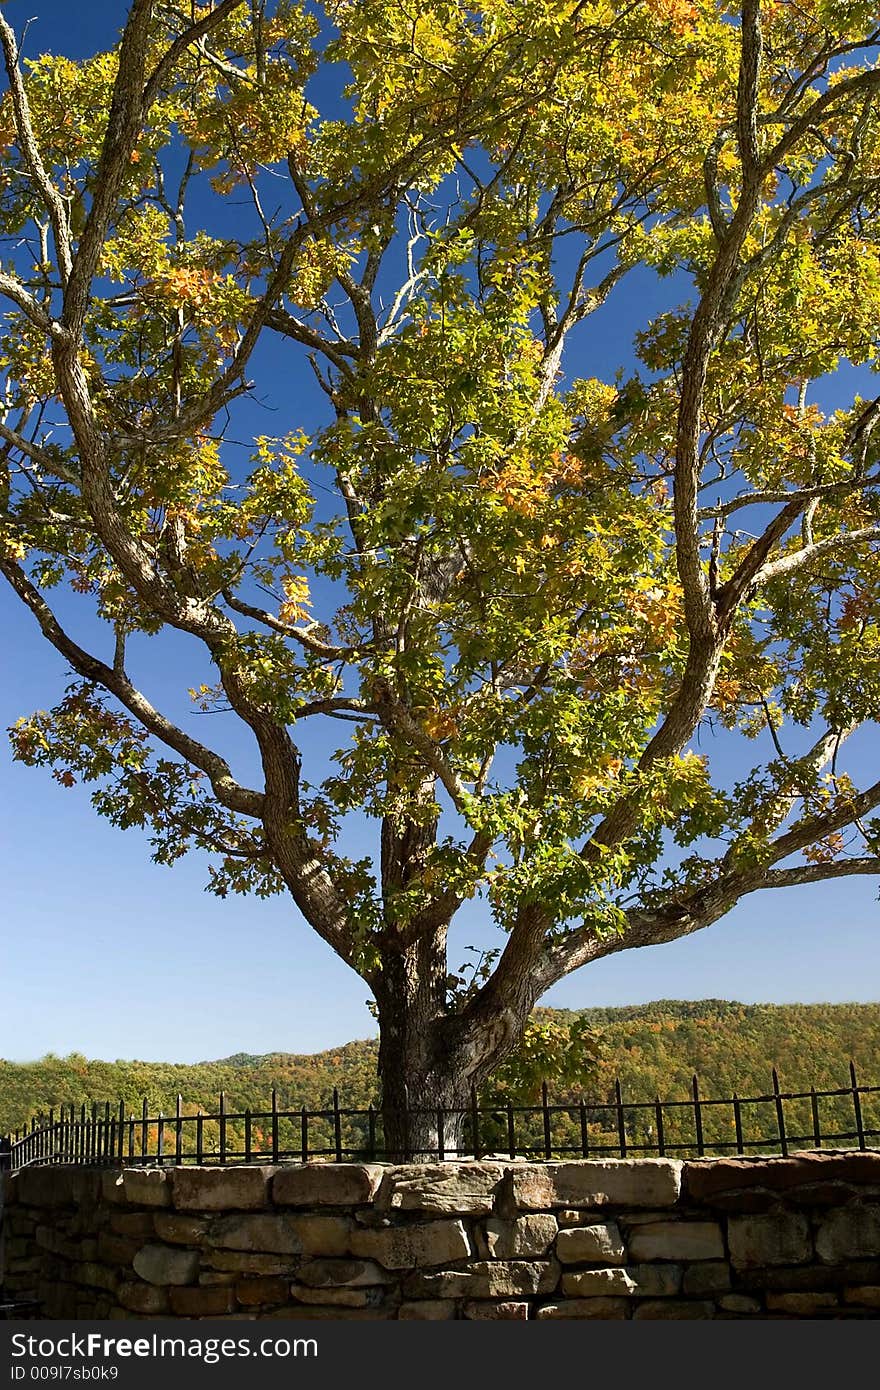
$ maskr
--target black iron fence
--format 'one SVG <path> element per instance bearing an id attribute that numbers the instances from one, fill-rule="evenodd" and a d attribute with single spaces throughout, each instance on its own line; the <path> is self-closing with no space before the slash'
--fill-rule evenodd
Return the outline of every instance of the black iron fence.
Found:
<path id="1" fill-rule="evenodd" d="M 696 1074 L 686 1099 L 627 1100 L 617 1079 L 610 1097 L 602 1101 L 581 1097 L 552 1100 L 546 1082 L 538 1104 L 522 1105 L 482 1099 L 472 1090 L 468 1105 L 457 1109 L 410 1106 L 395 1116 L 395 1139 L 386 1141 L 383 1113 L 378 1107 L 344 1108 L 335 1089 L 325 1109 L 282 1108 L 273 1089 L 269 1109 L 229 1110 L 224 1092 L 213 1114 L 186 1105 L 179 1094 L 173 1114 L 150 1114 L 146 1098 L 137 1115 L 124 1104 L 63 1105 L 0 1140 L 0 1167 L 16 1170 L 33 1165 L 162 1165 L 272 1162 L 416 1160 L 490 1156 L 533 1159 L 754 1154 L 830 1148 L 880 1148 L 880 1085 L 860 1085 L 852 1062 L 847 1086 L 783 1092 L 775 1068 L 770 1092 L 758 1096 L 704 1097 Z"/>

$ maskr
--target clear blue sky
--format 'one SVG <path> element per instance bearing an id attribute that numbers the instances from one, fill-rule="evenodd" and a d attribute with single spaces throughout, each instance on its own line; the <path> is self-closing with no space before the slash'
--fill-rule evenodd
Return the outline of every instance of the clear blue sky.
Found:
<path id="1" fill-rule="evenodd" d="M 3 891 L 1 1056 L 18 1060 L 75 1050 L 95 1057 L 190 1061 L 238 1052 L 311 1051 L 375 1033 L 365 985 L 305 926 L 288 900 L 219 900 L 205 893 L 206 865 L 199 857 L 183 860 L 173 871 L 152 865 L 145 840 L 136 832 L 120 833 L 93 815 L 82 788 L 62 791 L 47 774 L 13 764 L 4 739 L 0 744 L 0 867 Z M 874 880 L 853 880 L 747 898 L 724 922 L 683 941 L 604 960 L 555 987 L 543 1002 L 571 1006 L 629 1004 L 660 998 L 730 998 L 749 1002 L 880 1000 L 880 913 Z M 67 681 L 63 663 L 37 634 L 32 620 L 5 588 L 0 591 L 3 666 L 0 675 L 0 726 L 56 701 Z M 109 45 L 122 7 L 99 0 L 75 8 L 53 0 L 11 0 L 5 13 L 18 26 L 35 13 L 26 52 L 49 50 L 79 56 Z M 606 307 L 592 351 L 584 341 L 574 371 L 607 375 L 627 359 L 632 330 L 657 287 L 637 280 Z M 203 735 L 183 690 L 203 677 L 191 666 L 184 675 L 173 644 L 159 653 L 144 644 L 138 654 L 138 673 L 171 714 L 187 719 Z M 459 966 L 468 940 L 490 940 L 475 913 L 455 937 L 449 965 Z M 252 428 L 275 434 L 309 421 L 274 408 L 270 423 L 254 411 Z M 858 751 L 866 772 L 875 778 L 879 741 L 865 737 Z M 264 381 L 270 393 L 281 385 L 280 364 L 266 357 Z M 243 759 L 249 755 L 232 737 L 230 752 Z M 291 400 L 289 376 L 281 399 Z"/>

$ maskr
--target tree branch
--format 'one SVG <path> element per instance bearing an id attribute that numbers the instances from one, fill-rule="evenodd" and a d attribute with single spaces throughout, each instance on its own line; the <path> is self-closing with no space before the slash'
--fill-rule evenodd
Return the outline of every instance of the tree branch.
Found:
<path id="1" fill-rule="evenodd" d="M 865 490 L 880 483 L 880 473 L 866 477 L 862 477 L 800 489 L 761 489 L 739 495 L 725 502 L 721 502 L 700 509 L 698 516 L 701 521 L 708 521 L 717 518 L 723 519 L 749 506 L 782 503 L 807 502 L 825 497 L 832 497 Z"/>
<path id="2" fill-rule="evenodd" d="M 762 566 L 755 575 L 754 580 L 755 584 L 761 584 L 794 573 L 808 565 L 817 558 L 830 554 L 834 554 L 850 545 L 880 539 L 880 522 L 851 531 L 840 533 L 801 547 L 800 549 Z"/>
<path id="3" fill-rule="evenodd" d="M 354 358 L 358 355 L 354 344 L 344 338 L 336 342 L 332 342 L 281 307 L 275 307 L 266 316 L 266 326 L 281 334 L 319 352 L 328 358 L 346 377 L 351 378 L 352 371 L 347 358 Z"/>
<path id="4" fill-rule="evenodd" d="M 190 45 L 201 40 L 228 17 L 233 11 L 241 6 L 247 0 L 222 0 L 222 2 L 210 11 L 204 18 L 192 25 L 172 43 L 148 79 L 143 89 L 142 102 L 145 111 L 151 107 L 162 86 L 172 71 L 177 61 Z"/>
<path id="5" fill-rule="evenodd" d="M 46 172 L 34 135 L 29 106 L 19 64 L 19 55 L 14 33 L 1 12 L 0 15 L 0 40 L 4 52 L 5 66 L 12 98 L 17 139 L 23 159 L 49 216 L 56 247 L 56 254 L 62 287 L 66 287 L 72 266 L 71 246 L 67 215 L 62 198 Z"/>
<path id="6" fill-rule="evenodd" d="M 760 537 L 754 541 L 740 561 L 731 577 L 718 589 L 715 598 L 718 622 L 726 628 L 744 596 L 758 582 L 767 557 L 775 545 L 785 534 L 803 510 L 805 504 L 798 499 L 787 503 L 766 528 Z"/>
<path id="7" fill-rule="evenodd" d="M 219 801 L 229 809 L 259 819 L 263 811 L 263 795 L 243 787 L 233 778 L 229 766 L 222 757 L 185 733 L 159 713 L 123 672 L 112 668 L 80 647 L 64 630 L 42 596 L 19 565 L 0 555 L 0 571 L 36 618 L 43 634 L 80 676 L 101 686 L 115 697 L 150 733 L 208 776 L 213 790 Z"/>
<path id="8" fill-rule="evenodd" d="M 81 676 L 105 688 L 151 733 L 208 776 L 218 801 L 230 810 L 262 820 L 269 850 L 297 905 L 311 926 L 346 962 L 355 965 L 347 904 L 298 821 L 298 756 L 285 731 L 249 707 L 245 712 L 259 743 L 266 779 L 265 794 L 247 789 L 236 783 L 225 760 L 165 719 L 120 671 L 116 671 L 79 647 L 61 627 L 51 610 L 18 565 L 0 556 L 0 570 L 36 617 L 44 635 Z M 240 713 L 243 698 L 234 676 L 226 673 L 223 684 Z"/>
<path id="9" fill-rule="evenodd" d="M 113 90 L 105 135 L 96 173 L 92 201 L 72 264 L 65 291 L 62 321 L 74 338 L 80 336 L 89 302 L 90 290 L 122 183 L 130 168 L 130 156 L 139 135 L 145 114 L 143 102 L 143 78 L 147 56 L 154 0 L 133 0 L 119 47 L 118 68 Z"/>
<path id="10" fill-rule="evenodd" d="M 737 98 L 737 139 L 744 180 L 753 178 L 758 167 L 759 155 L 757 128 L 757 117 L 759 93 L 759 80 L 763 45 L 760 21 L 760 0 L 743 0 L 741 15 L 741 51 Z"/>
<path id="11" fill-rule="evenodd" d="M 880 873 L 880 858 L 864 857 L 777 869 L 773 866 L 853 823 L 880 805 L 880 781 L 854 795 L 832 811 L 805 819 L 770 844 L 770 855 L 764 865 L 735 868 L 735 847 L 716 865 L 712 881 L 690 890 L 679 900 L 671 899 L 655 909 L 634 909 L 627 914 L 628 924 L 621 936 L 599 940 L 588 926 L 575 929 L 564 940 L 548 949 L 536 971 L 541 981 L 541 994 L 559 979 L 585 963 L 626 949 L 665 943 L 709 926 L 730 911 L 742 897 L 764 888 L 794 886 L 857 873 Z M 820 749 L 830 734 L 816 746 Z"/>
<path id="12" fill-rule="evenodd" d="M 244 602 L 226 588 L 222 593 L 223 599 L 231 609 L 272 630 L 297 641 L 307 650 L 329 661 L 347 661 L 362 656 L 372 648 L 372 642 L 345 647 L 324 642 L 306 630 L 286 623 L 269 612 Z"/>
<path id="13" fill-rule="evenodd" d="M 32 297 L 21 282 L 4 272 L 0 272 L 0 293 L 17 305 L 33 325 L 50 336 L 63 339 L 66 335 L 63 327 L 47 313 L 42 305 Z"/>
<path id="14" fill-rule="evenodd" d="M 667 943 L 708 927 L 727 914 L 744 897 L 763 888 L 791 887 L 854 874 L 880 874 L 880 858 L 866 858 L 796 866 L 790 869 L 755 869 L 725 876 L 704 887 L 695 890 L 679 902 L 672 901 L 655 909 L 634 909 L 627 914 L 627 926 L 620 936 L 599 939 L 589 928 L 578 928 L 562 941 L 548 949 L 535 969 L 539 997 L 554 983 L 584 964 L 626 950 Z M 880 800 L 879 784 L 872 805 Z"/>
<path id="15" fill-rule="evenodd" d="M 80 479 L 58 459 L 0 421 L 0 437 L 8 447 L 16 450 L 42 467 L 61 478 L 71 486 L 79 487 Z"/>
<path id="16" fill-rule="evenodd" d="M 766 871 L 762 888 L 781 888 L 810 884 L 840 877 L 855 875 L 880 875 L 880 857 L 866 857 L 838 860 L 825 863 L 800 865 L 785 869 L 773 869 Z"/>
<path id="17" fill-rule="evenodd" d="M 375 711 L 386 726 L 404 734 L 412 745 L 420 752 L 449 795 L 457 811 L 464 816 L 466 789 L 458 776 L 450 766 L 438 744 L 422 729 L 405 708 L 395 697 L 385 682 L 375 681 L 373 687 Z"/>
<path id="18" fill-rule="evenodd" d="M 836 102 L 848 98 L 855 92 L 873 93 L 880 85 L 880 69 L 871 68 L 825 89 L 790 127 L 765 157 L 761 164 L 762 172 L 769 173 L 778 165 L 795 144 L 816 125 L 819 117 L 828 114 Z"/>

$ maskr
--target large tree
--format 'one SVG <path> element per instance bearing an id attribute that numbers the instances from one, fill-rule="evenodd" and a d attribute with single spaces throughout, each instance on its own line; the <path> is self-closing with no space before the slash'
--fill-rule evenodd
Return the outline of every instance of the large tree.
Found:
<path id="1" fill-rule="evenodd" d="M 52 767 L 60 783 L 94 782 L 94 807 L 120 826 L 150 827 L 156 859 L 169 863 L 190 846 L 210 852 L 215 890 L 290 894 L 304 920 L 369 984 L 379 1017 L 381 1078 L 392 1147 L 402 1099 L 455 1109 L 516 1045 L 536 1000 L 563 975 L 610 953 L 672 940 L 712 924 L 751 892 L 880 871 L 880 781 L 846 772 L 845 740 L 880 709 L 880 462 L 875 434 L 880 398 L 839 401 L 855 366 L 877 363 L 880 310 L 880 73 L 871 5 L 854 0 L 639 0 L 333 1 L 318 21 L 307 4 L 134 0 L 117 46 L 82 63 L 51 55 L 22 62 L 12 25 L 0 14 L 8 89 L 2 103 L 3 384 L 0 570 L 75 676 L 59 703 L 12 728 L 15 756 Z M 157 670 L 169 628 L 208 654 L 214 675 L 193 692 L 205 710 L 226 710 L 254 740 L 254 786 L 234 776 L 229 757 L 161 710 L 132 679 L 131 653 L 153 643 Z M 585 378 L 577 359 L 644 268 L 669 277 L 669 309 L 642 323 L 631 360 Z M 475 898 L 507 936 L 465 979 L 447 966 L 449 924 Z M 243 464 L 239 436 L 263 374 L 274 383 L 278 437 L 255 437 Z M 742 775 L 713 782 L 700 733 L 739 748 Z M 350 812 L 376 827 L 375 853 L 352 857 Z M 84 602 L 106 625 L 107 640 L 77 638 Z M 306 400 L 298 357 L 309 363 L 323 416 Z M 832 374 L 839 408 L 825 412 L 817 380 Z"/>

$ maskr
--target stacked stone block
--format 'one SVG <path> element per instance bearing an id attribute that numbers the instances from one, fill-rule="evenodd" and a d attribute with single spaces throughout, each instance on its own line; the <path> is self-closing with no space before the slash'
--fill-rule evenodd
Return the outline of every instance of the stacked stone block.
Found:
<path id="1" fill-rule="evenodd" d="M 33 1168 L 5 1178 L 5 1289 L 15 1297 L 36 1296 L 47 1318 L 533 1319 L 873 1318 L 880 1316 L 880 1152 L 687 1162 L 657 1159 L 531 1163 L 494 1160 L 393 1167 L 374 1164 L 209 1167 Z"/>

